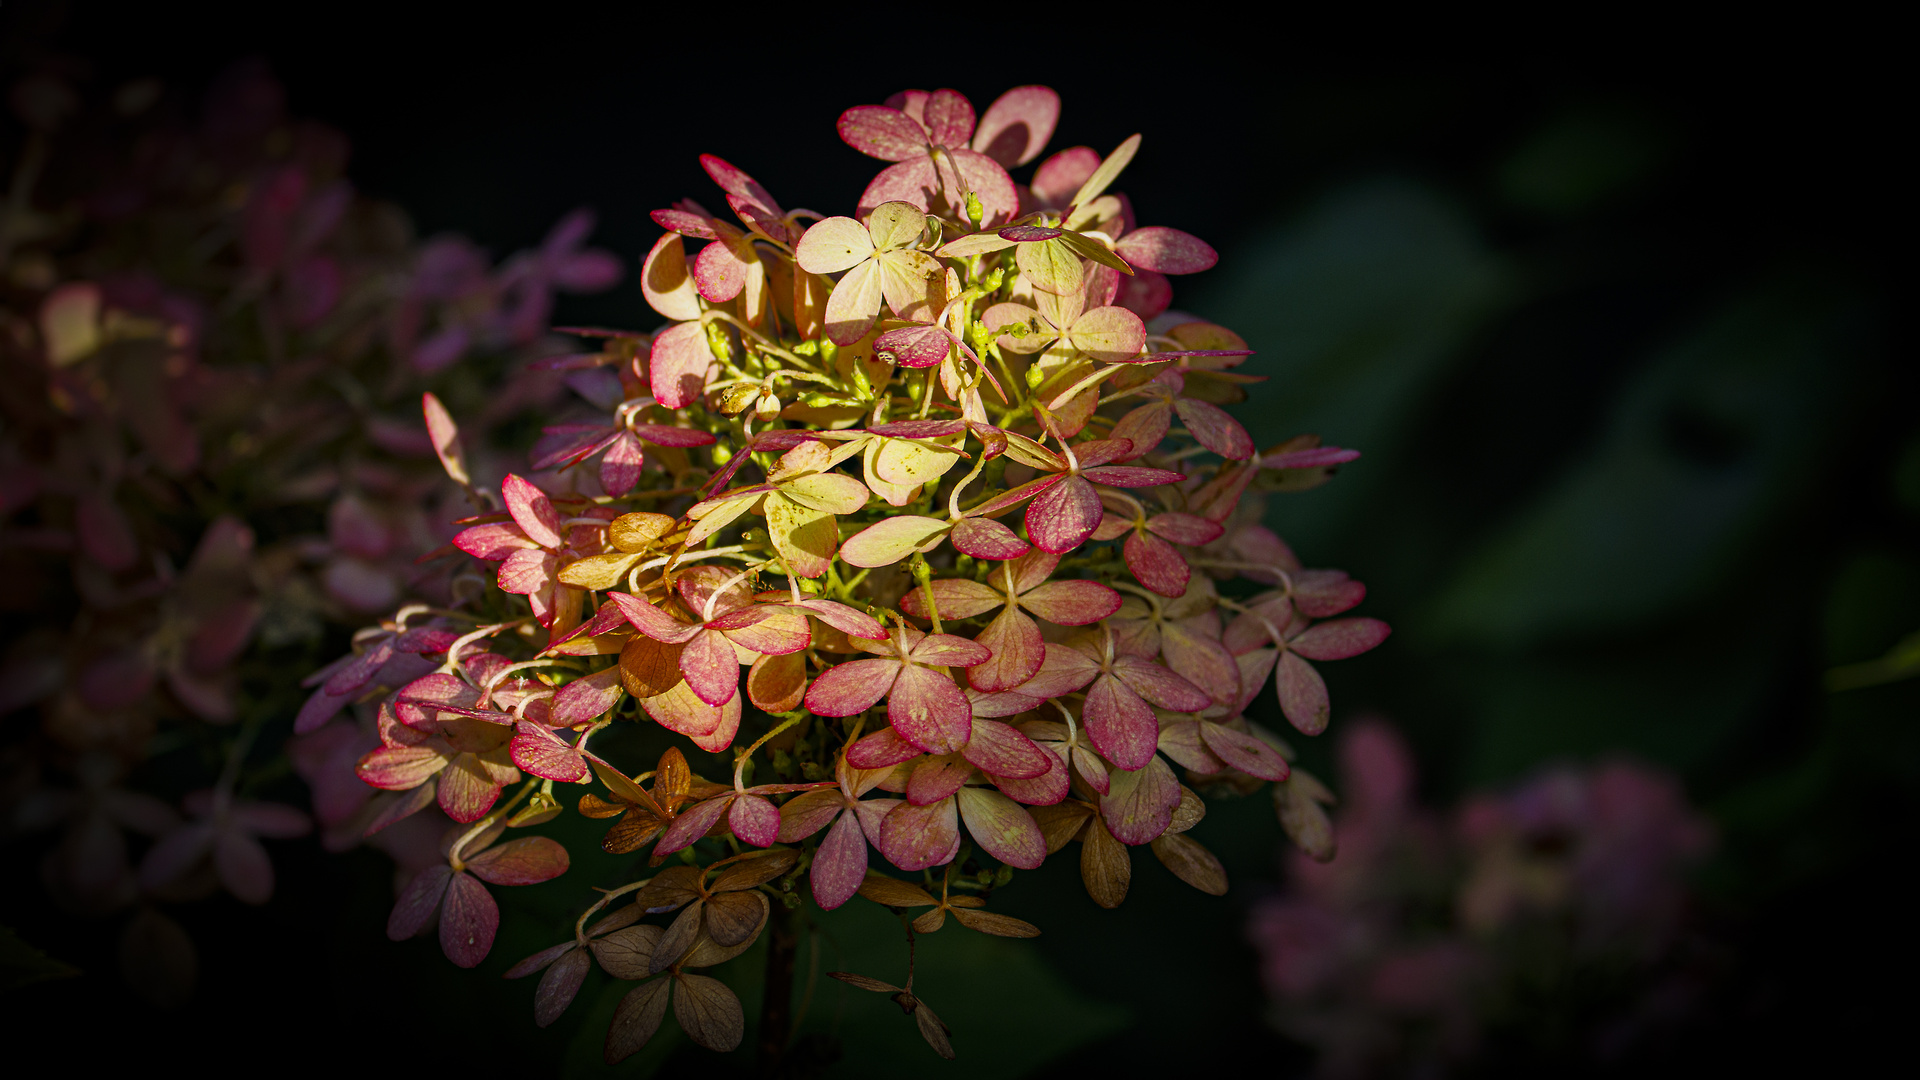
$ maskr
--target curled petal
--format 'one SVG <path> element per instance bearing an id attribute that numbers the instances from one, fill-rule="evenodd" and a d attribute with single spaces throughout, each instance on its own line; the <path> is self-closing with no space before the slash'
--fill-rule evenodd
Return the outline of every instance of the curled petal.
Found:
<path id="1" fill-rule="evenodd" d="M 1049 87 L 1032 85 L 1014 88 L 1001 95 L 980 118 L 972 140 L 972 148 L 1008 168 L 1024 165 L 1038 155 L 1052 136 L 1059 117 L 1060 105 L 1058 94 Z"/>

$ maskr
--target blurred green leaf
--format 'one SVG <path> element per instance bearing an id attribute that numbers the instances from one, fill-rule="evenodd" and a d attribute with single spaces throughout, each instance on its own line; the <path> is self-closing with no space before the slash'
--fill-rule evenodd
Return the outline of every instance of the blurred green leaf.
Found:
<path id="1" fill-rule="evenodd" d="M 81 974 L 80 969 L 54 958 L 23 940 L 9 927 L 0 926 L 0 991 L 11 990 L 52 979 L 72 978 Z"/>
<path id="2" fill-rule="evenodd" d="M 1667 137 L 1647 117 L 1617 106 L 1571 110 L 1547 124 L 1500 165 L 1495 182 L 1506 200 L 1531 211 L 1552 214 L 1579 213 L 1631 189 L 1647 179 L 1658 166 L 1666 150 Z"/>

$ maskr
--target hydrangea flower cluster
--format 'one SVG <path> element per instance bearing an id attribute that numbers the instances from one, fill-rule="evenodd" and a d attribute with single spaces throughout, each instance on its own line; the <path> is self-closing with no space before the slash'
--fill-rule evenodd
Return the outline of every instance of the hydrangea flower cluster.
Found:
<path id="1" fill-rule="evenodd" d="M 591 962 L 639 984 L 625 997 L 606 1042 L 610 1062 L 636 1051 L 658 1030 L 668 1006 L 696 1043 L 730 1050 L 745 1030 L 738 997 L 701 971 L 734 956 L 804 900 L 832 910 L 860 896 L 916 916 L 907 937 L 956 922 L 986 933 L 1031 937 L 1034 926 L 984 909 L 993 891 L 1075 842 L 1089 894 L 1109 908 L 1124 899 L 1137 846 L 1202 891 L 1225 892 L 1225 869 L 1191 834 L 1206 806 L 1175 769 L 1227 788 L 1276 784 L 1283 819 L 1307 847 L 1329 857 L 1321 784 L 1289 768 L 1287 744 L 1242 715 L 1269 683 L 1294 728 L 1315 735 L 1328 723 L 1328 692 L 1314 665 L 1370 650 L 1389 632 L 1377 619 L 1342 617 L 1365 593 L 1341 571 L 1307 569 L 1259 519 L 1256 490 L 1306 489 L 1358 454 L 1303 437 L 1262 452 L 1222 406 L 1243 398 L 1249 348 L 1230 330 L 1171 310 L 1168 277 L 1212 267 L 1214 250 L 1175 228 L 1141 225 L 1115 185 L 1142 142 L 1055 152 L 1021 185 L 1007 171 L 1039 159 L 1059 116 L 1055 92 L 1035 85 L 1007 92 L 981 115 L 956 91 L 907 91 L 839 118 L 842 141 L 887 164 L 844 217 L 787 208 L 738 165 L 702 157 L 727 210 L 684 200 L 653 215 L 666 231 L 644 259 L 642 291 L 666 325 L 650 333 L 576 328 L 584 350 L 548 360 L 606 412 L 545 430 L 529 465 L 490 491 L 475 484 L 456 418 L 429 394 L 424 418 L 446 472 L 479 507 L 445 553 L 491 563 L 499 591 L 463 609 L 399 616 L 320 677 L 311 711 L 363 694 L 372 672 L 415 657 L 426 668 L 379 705 L 380 746 L 358 761 L 358 775 L 390 799 L 377 826 L 432 803 L 466 828 L 403 895 L 390 928 L 397 938 L 435 926 L 449 958 L 469 967 L 486 954 L 499 914 L 484 885 L 550 879 L 570 864 L 560 845 L 530 841 L 499 857 L 491 838 L 566 811 L 611 821 L 602 847 L 675 864 L 603 895 L 581 918 L 574 936 L 513 969 L 543 973 L 535 1016 L 544 1025 L 566 1008 Z M 677 748 L 653 763 L 609 761 L 594 738 L 611 724 L 653 722 L 733 764 L 730 777 L 700 778 Z M 837 977 L 891 994 L 941 1053 L 952 1053 L 945 1029 L 911 986 L 843 972 Z M 564 783 L 591 789 L 563 803 Z"/>
<path id="2" fill-rule="evenodd" d="M 88 99 L 59 66 L 19 82 L 9 99 L 24 138 L 8 148 L 9 189 L 0 213 L 0 597 L 12 630 L 0 675 L 0 712 L 9 716 L 0 819 L 8 838 L 59 829 L 41 876 L 62 907 L 103 918 L 139 905 L 182 903 L 220 890 L 259 904 L 275 891 L 271 843 L 320 829 L 333 849 L 359 841 L 371 793 L 349 770 L 377 738 L 344 721 L 292 744 L 293 765 L 315 782 L 315 812 L 244 796 L 272 771 L 287 712 L 269 691 L 282 667 L 332 628 L 344 634 L 411 595 L 445 606 L 483 586 L 414 558 L 451 537 L 460 494 L 446 486 L 413 404 L 453 368 L 541 350 L 555 291 L 601 291 L 623 276 L 619 260 L 584 245 L 593 220 L 582 212 L 561 221 L 541 247 L 496 264 L 468 240 L 450 235 L 417 242 L 398 211 L 357 194 L 343 177 L 348 147 L 340 133 L 286 116 L 280 88 L 262 67 L 244 64 L 217 82 L 199 109 L 145 80 Z M 421 654 L 447 644 L 375 629 L 360 640 L 360 665 L 324 677 L 338 713 L 356 692 L 400 685 L 434 668 Z M 127 925 L 125 963 L 158 998 L 176 997 L 190 980 L 192 947 L 173 920 L 150 906 Z M 471 426 L 482 434 L 522 409 L 554 407 L 565 376 L 536 370 L 495 382 Z M 409 870 L 437 856 L 428 821 L 380 839 Z M 203 790 L 154 789 L 150 762 L 165 754 L 172 783 L 198 773 Z M 299 719 L 304 731 L 329 719 L 315 711 Z"/>

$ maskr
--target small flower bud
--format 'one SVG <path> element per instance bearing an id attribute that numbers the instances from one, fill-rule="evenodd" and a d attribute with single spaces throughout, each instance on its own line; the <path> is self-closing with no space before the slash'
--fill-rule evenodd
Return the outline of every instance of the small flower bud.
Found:
<path id="1" fill-rule="evenodd" d="M 777 397 L 771 394 L 763 393 L 756 404 L 755 409 L 757 416 L 764 420 L 769 420 L 778 416 L 781 409 L 781 402 Z"/>
<path id="2" fill-rule="evenodd" d="M 856 362 L 852 367 L 852 378 L 856 397 L 863 401 L 872 399 L 874 395 L 873 387 L 868 377 L 863 364 Z"/>
<path id="3" fill-rule="evenodd" d="M 818 351 L 821 358 L 830 365 L 836 360 L 839 350 L 838 346 L 829 339 L 821 339 L 818 343 Z"/>
<path id="4" fill-rule="evenodd" d="M 1029 389 L 1037 389 L 1045 379 L 1045 375 L 1037 362 L 1028 367 L 1025 377 L 1025 381 Z"/>
<path id="5" fill-rule="evenodd" d="M 984 208 L 977 195 L 970 191 L 966 198 L 966 212 L 968 218 L 976 228 L 981 228 L 984 218 Z"/>
<path id="6" fill-rule="evenodd" d="M 732 360 L 732 346 L 724 325 L 716 321 L 708 324 L 705 329 L 709 349 L 714 358 L 724 363 Z"/>
<path id="7" fill-rule="evenodd" d="M 794 346 L 791 351 L 797 355 L 808 357 L 814 357 L 820 353 L 820 343 L 813 340 L 805 340 Z"/>

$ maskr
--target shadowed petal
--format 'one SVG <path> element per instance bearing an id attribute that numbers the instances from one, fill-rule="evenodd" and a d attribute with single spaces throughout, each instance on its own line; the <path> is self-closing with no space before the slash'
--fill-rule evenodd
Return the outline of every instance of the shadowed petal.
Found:
<path id="1" fill-rule="evenodd" d="M 982 788 L 968 787 L 960 790 L 957 795 L 958 809 L 966 824 L 967 831 L 984 850 L 1003 862 L 1021 869 L 1034 869 L 1040 866 L 1046 855 L 1046 843 L 1037 824 L 1026 810 L 1002 793 Z"/>
<path id="2" fill-rule="evenodd" d="M 1029 680 L 1038 672 L 1045 657 L 1046 646 L 1038 626 L 1017 607 L 1008 606 L 978 636 L 976 643 L 992 651 L 990 659 L 968 670 L 968 678 L 973 687 L 986 692 L 997 692 L 1012 689 Z"/>
<path id="3" fill-rule="evenodd" d="M 867 844 L 856 813 L 842 812 L 817 850 L 810 871 L 812 894 L 823 910 L 832 910 L 846 903 L 857 891 L 865 875 L 867 866 Z"/>
<path id="4" fill-rule="evenodd" d="M 951 679 L 928 668 L 908 665 L 901 669 L 888 698 L 888 721 L 902 738 L 930 753 L 941 754 L 956 752 L 966 745 L 971 732 L 971 709 L 965 694 Z"/>
<path id="5" fill-rule="evenodd" d="M 489 952 L 498 928 L 499 914 L 497 905 L 485 887 L 473 877 L 463 873 L 454 873 L 450 879 L 442 906 L 439 936 L 444 954 L 459 967 L 470 968 L 477 966 Z"/>
<path id="6" fill-rule="evenodd" d="M 1199 725 L 1200 734 L 1208 749 L 1231 766 L 1258 778 L 1277 782 L 1286 780 L 1289 774 L 1288 764 L 1275 748 L 1264 741 L 1253 736 L 1209 721 L 1202 721 Z"/>
<path id="7" fill-rule="evenodd" d="M 1099 523 L 1103 513 L 1098 494 L 1085 477 L 1069 476 L 1039 494 L 1026 510 L 1027 530 L 1035 545 L 1045 552 L 1061 554 L 1071 551 L 1087 540 Z"/>
<path id="8" fill-rule="evenodd" d="M 451 868 L 443 864 L 435 864 L 419 872 L 401 893 L 389 918 L 387 932 L 389 938 L 396 941 L 405 940 L 419 934 L 437 915 L 454 873 Z"/>
<path id="9" fill-rule="evenodd" d="M 1304 657 L 1315 660 L 1331 660 L 1344 659 L 1370 650 L 1385 640 L 1392 630 L 1384 621 L 1370 618 L 1352 618 L 1316 623 L 1288 642 L 1289 648 Z"/>
<path id="10" fill-rule="evenodd" d="M 1113 666 L 1115 674 L 1142 697 L 1160 707 L 1176 711 L 1190 712 L 1207 708 L 1213 699 L 1185 678 L 1158 664 L 1130 655 L 1117 656 Z"/>
<path id="11" fill-rule="evenodd" d="M 1084 711 L 1085 728 L 1096 750 L 1123 770 L 1139 769 L 1152 759 L 1158 736 L 1158 721 L 1149 705 L 1134 691 L 1114 675 L 1101 675 L 1088 691 Z"/>
<path id="12" fill-rule="evenodd" d="M 949 862 L 957 853 L 960 841 L 957 812 L 953 799 L 945 799 L 931 805 L 919 807 L 905 801 L 893 808 L 882 821 L 878 846 L 887 859 L 901 870 L 915 871 Z"/>
<path id="13" fill-rule="evenodd" d="M 1044 583 L 1021 596 L 1020 603 L 1025 610 L 1038 617 L 1059 625 L 1072 626 L 1089 625 L 1111 615 L 1120 608 L 1122 599 L 1115 590 L 1099 582 L 1080 580 L 1063 580 Z"/>
<path id="14" fill-rule="evenodd" d="M 1145 844 L 1163 834 L 1172 821 L 1172 810 L 1181 800 L 1180 785 L 1169 767 L 1155 755 L 1145 766 L 1135 771 L 1112 773 L 1110 792 L 1100 799 L 1101 816 L 1115 838 L 1129 845 Z"/>
<path id="15" fill-rule="evenodd" d="M 1310 664 L 1289 650 L 1282 654 L 1279 661 L 1276 687 L 1281 707 L 1289 722 L 1303 734 L 1316 735 L 1324 731 L 1329 718 L 1330 702 L 1324 680 Z"/>
<path id="16" fill-rule="evenodd" d="M 729 828 L 739 840 L 756 847 L 769 847 L 776 841 L 780 828 L 780 814 L 771 802 L 757 795 L 747 795 L 736 798 L 728 813 Z"/>
<path id="17" fill-rule="evenodd" d="M 973 722 L 970 740 L 963 752 L 967 760 L 983 772 L 996 776 L 1013 779 L 1031 779 L 1044 775 L 1049 769 L 1049 756 L 1023 734 L 1009 725 L 998 721 L 977 719 Z"/>

